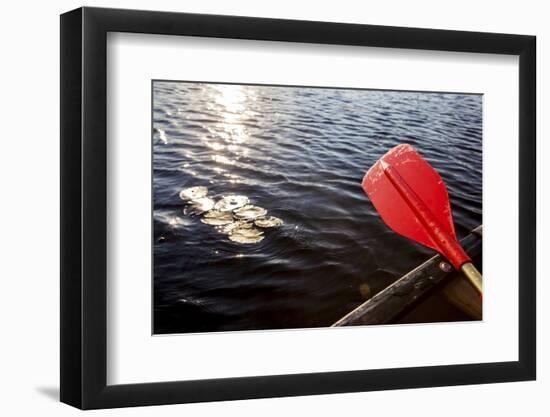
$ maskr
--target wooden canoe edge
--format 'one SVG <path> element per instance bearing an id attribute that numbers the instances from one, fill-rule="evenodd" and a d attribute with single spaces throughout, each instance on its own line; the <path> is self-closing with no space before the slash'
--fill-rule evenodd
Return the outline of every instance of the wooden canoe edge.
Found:
<path id="1" fill-rule="evenodd" d="M 356 325 L 365 325 L 386 324 L 408 308 L 412 306 L 426 294 L 455 274 L 454 269 L 444 270 L 440 267 L 442 263 L 449 264 L 441 255 L 436 255 L 409 272 L 392 284 L 356 308 L 333 324 L 332 327 Z M 473 258 L 481 253 L 482 225 L 480 225 L 461 240 L 461 244 L 469 255 Z"/>

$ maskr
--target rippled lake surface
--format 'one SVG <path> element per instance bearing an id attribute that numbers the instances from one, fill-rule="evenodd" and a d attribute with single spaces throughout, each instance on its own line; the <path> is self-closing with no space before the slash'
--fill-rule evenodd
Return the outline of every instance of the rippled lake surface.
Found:
<path id="1" fill-rule="evenodd" d="M 238 85 L 153 81 L 154 305 L 154 333 L 170 333 L 320 327 L 328 326 L 429 257 L 433 252 L 397 235 L 382 222 L 361 187 L 361 180 L 367 169 L 388 150 L 399 143 L 410 143 L 435 167 L 447 184 L 459 239 L 482 222 L 482 97 L 478 95 Z M 243 195 L 284 222 L 282 226 L 264 230 L 264 238 L 256 243 L 233 242 L 215 227 L 201 222 L 201 216 L 178 195 L 184 188 L 206 185 L 209 197 L 217 200 L 228 194 Z"/>

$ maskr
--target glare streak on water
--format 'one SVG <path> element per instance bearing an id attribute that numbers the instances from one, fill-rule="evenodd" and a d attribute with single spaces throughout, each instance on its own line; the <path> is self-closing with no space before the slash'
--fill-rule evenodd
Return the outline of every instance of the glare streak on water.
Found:
<path id="1" fill-rule="evenodd" d="M 367 293 L 373 295 L 430 256 L 431 252 L 391 232 L 381 221 L 360 186 L 365 171 L 391 147 L 404 142 L 413 145 L 440 173 L 447 185 L 459 238 L 481 223 L 482 178 L 481 174 L 482 98 L 478 95 L 226 85 L 165 82 L 155 82 L 153 91 L 154 291 L 155 333 L 327 326 L 363 301 Z M 283 225 L 274 228 L 239 229 L 234 242 L 206 220 L 200 208 L 212 209 L 211 204 L 231 195 L 246 197 L 247 201 L 227 202 L 230 210 L 250 204 L 266 209 L 267 215 L 282 219 Z M 194 198 L 205 198 L 186 210 L 180 191 L 196 186 L 208 188 L 208 194 L 196 188 Z"/>

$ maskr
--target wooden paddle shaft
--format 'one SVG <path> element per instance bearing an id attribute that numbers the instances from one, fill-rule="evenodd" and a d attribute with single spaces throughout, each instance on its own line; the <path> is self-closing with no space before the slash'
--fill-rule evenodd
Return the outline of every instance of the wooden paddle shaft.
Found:
<path id="1" fill-rule="evenodd" d="M 482 276 L 476 268 L 471 262 L 467 262 L 461 266 L 461 270 L 465 276 L 475 289 L 482 295 Z"/>

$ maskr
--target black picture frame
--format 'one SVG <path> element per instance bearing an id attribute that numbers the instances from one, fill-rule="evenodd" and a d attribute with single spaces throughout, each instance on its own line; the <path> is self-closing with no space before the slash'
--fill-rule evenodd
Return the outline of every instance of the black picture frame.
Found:
<path id="1" fill-rule="evenodd" d="M 531 36 L 288 20 L 163 12 L 92 8 L 85 7 L 61 15 L 61 371 L 61 401 L 83 409 L 103 408 L 335 393 L 533 380 L 536 376 L 536 131 L 536 38 Z M 519 361 L 506 362 L 266 376 L 119 385 L 107 386 L 107 315 L 106 308 L 107 180 L 106 41 L 108 32 L 122 32 L 345 45 L 517 55 L 519 59 L 519 315 Z"/>

